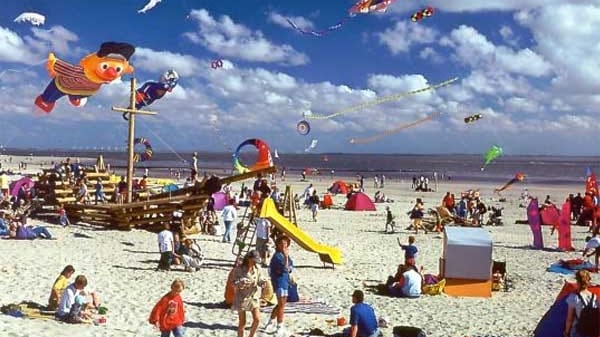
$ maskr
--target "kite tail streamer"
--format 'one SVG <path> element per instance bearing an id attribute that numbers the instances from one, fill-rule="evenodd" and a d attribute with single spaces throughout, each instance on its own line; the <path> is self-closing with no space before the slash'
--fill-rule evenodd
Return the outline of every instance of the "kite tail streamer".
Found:
<path id="1" fill-rule="evenodd" d="M 317 37 L 321 37 L 325 35 L 342 27 L 351 17 L 352 16 L 348 16 L 340 21 L 334 25 L 330 26 L 325 29 L 317 31 L 315 30 L 307 30 L 303 29 L 298 26 L 292 21 L 291 20 L 286 18 L 287 21 L 293 29 L 305 35 L 311 35 Z"/>
<path id="2" fill-rule="evenodd" d="M 497 193 L 498 193 L 505 190 L 511 186 L 513 184 L 519 180 L 516 178 L 514 178 L 512 179 L 504 185 L 502 187 L 494 189 L 494 192 Z"/>
<path id="3" fill-rule="evenodd" d="M 431 120 L 436 117 L 440 116 L 440 113 L 435 113 L 426 117 L 407 124 L 404 124 L 394 128 L 386 130 L 380 133 L 370 137 L 364 138 L 355 138 L 348 140 L 352 144 L 366 144 L 380 139 L 398 132 L 412 127 Z"/>
<path id="4" fill-rule="evenodd" d="M 314 114 L 305 116 L 308 119 L 329 119 L 343 114 L 352 112 L 356 111 L 376 105 L 395 100 L 405 97 L 428 91 L 446 86 L 458 80 L 458 77 L 456 77 L 451 79 L 437 84 L 412 91 L 397 94 L 389 96 L 385 96 L 375 100 L 371 101 L 365 102 L 359 105 L 350 107 L 334 113 L 329 115 L 314 115 Z"/>

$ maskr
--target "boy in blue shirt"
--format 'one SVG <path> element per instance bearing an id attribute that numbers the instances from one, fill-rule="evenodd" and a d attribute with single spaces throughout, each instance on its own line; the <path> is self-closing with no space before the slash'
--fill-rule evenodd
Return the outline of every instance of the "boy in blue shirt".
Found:
<path id="1" fill-rule="evenodd" d="M 350 310 L 350 328 L 344 329 L 344 335 L 351 337 L 377 337 L 382 335 L 380 329 L 379 331 L 377 320 L 373 309 L 370 305 L 363 303 L 364 299 L 364 293 L 360 290 L 355 290 L 352 296 L 352 301 L 354 304 Z"/>
<path id="2" fill-rule="evenodd" d="M 408 266 L 416 266 L 416 261 L 415 261 L 418 250 L 416 246 L 414 245 L 415 241 L 415 237 L 413 236 L 409 236 L 408 239 L 408 245 L 402 245 L 399 238 L 397 238 L 398 243 L 401 248 L 401 249 L 405 251 L 405 260 L 404 264 Z"/>

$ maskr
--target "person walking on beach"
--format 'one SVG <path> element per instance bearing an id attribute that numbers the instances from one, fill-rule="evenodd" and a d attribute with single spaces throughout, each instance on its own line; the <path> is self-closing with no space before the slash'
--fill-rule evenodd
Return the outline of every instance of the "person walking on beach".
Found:
<path id="1" fill-rule="evenodd" d="M 586 245 L 584 250 L 582 254 L 585 257 L 589 257 L 593 255 L 595 255 L 595 267 L 598 272 L 599 267 L 600 257 L 600 237 L 597 235 L 593 237 L 589 236 L 585 238 Z"/>
<path id="2" fill-rule="evenodd" d="M 394 216 L 393 216 L 389 206 L 386 206 L 386 218 L 385 233 L 389 232 L 388 231 L 388 225 L 391 229 L 391 233 L 394 233 L 394 227 L 395 225 Z"/>
<path id="3" fill-rule="evenodd" d="M 266 262 L 268 258 L 268 246 L 270 231 L 271 224 L 268 219 L 264 218 L 257 217 L 255 223 L 256 221 L 256 248 L 260 256 L 261 262 L 262 267 L 267 267 Z"/>
<path id="4" fill-rule="evenodd" d="M 422 228 L 422 219 L 424 215 L 424 206 L 421 198 L 417 198 L 415 204 L 410 212 L 410 219 L 412 219 L 412 226 L 415 231 L 415 234 L 419 234 L 418 233 L 419 228 Z"/>
<path id="5" fill-rule="evenodd" d="M 568 306 L 565 328 L 563 333 L 564 337 L 595 337 L 599 335 L 600 331 L 600 320 L 598 320 L 600 302 L 597 296 L 588 290 L 591 283 L 591 276 L 588 270 L 578 270 L 575 276 L 577 284 L 577 292 L 569 295 L 566 301 Z"/>
<path id="6" fill-rule="evenodd" d="M 276 252 L 270 261 L 269 272 L 277 300 L 277 304 L 272 310 L 269 321 L 265 327 L 266 330 L 275 325 L 275 318 L 277 323 L 276 329 L 278 335 L 284 328 L 284 315 L 288 294 L 288 289 L 291 283 L 295 283 L 291 274 L 293 270 L 293 262 L 289 254 L 290 239 L 286 236 L 280 236 L 276 241 Z"/>
<path id="7" fill-rule="evenodd" d="M 180 294 L 184 290 L 185 286 L 182 280 L 176 278 L 171 285 L 171 291 L 166 294 L 156 303 L 151 312 L 149 319 L 149 323 L 153 325 L 161 331 L 161 337 L 170 337 L 172 333 L 174 337 L 181 337 L 184 335 L 183 324 L 185 321 L 185 313 L 182 299 Z"/>
<path id="8" fill-rule="evenodd" d="M 223 235 L 222 242 L 226 242 L 231 243 L 231 231 L 233 224 L 237 217 L 237 212 L 235 206 L 235 200 L 230 198 L 228 205 L 223 208 L 222 213 L 222 218 L 225 225 L 225 231 Z"/>
<path id="9" fill-rule="evenodd" d="M 319 209 L 319 205 L 320 201 L 316 190 L 317 189 L 313 190 L 312 194 L 309 198 L 309 204 L 311 209 L 313 221 L 316 222 L 317 220 L 317 214 Z"/>
<path id="10" fill-rule="evenodd" d="M 355 290 L 352 295 L 352 301 L 353 305 L 350 310 L 350 327 L 345 329 L 343 333 L 344 336 L 355 337 L 378 337 L 382 335 L 381 331 L 379 329 L 376 316 L 373 308 L 369 305 L 363 302 L 364 300 L 364 293 L 360 290 Z"/>
<path id="11" fill-rule="evenodd" d="M 260 260 L 260 256 L 257 250 L 252 250 L 244 256 L 241 265 L 235 268 L 232 276 L 235 287 L 235 294 L 232 309 L 238 311 L 238 316 L 239 320 L 237 332 L 237 337 L 243 337 L 246 324 L 246 312 L 251 312 L 253 320 L 250 329 L 249 337 L 254 337 L 260 322 L 260 289 L 265 287 L 268 281 L 259 266 Z"/>

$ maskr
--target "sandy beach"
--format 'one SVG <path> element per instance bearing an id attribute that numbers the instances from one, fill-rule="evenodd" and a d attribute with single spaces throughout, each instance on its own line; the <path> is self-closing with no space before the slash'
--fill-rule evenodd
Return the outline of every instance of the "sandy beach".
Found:
<path id="1" fill-rule="evenodd" d="M 508 202 L 498 203 L 491 184 L 440 183 L 438 192 L 423 193 L 410 191 L 410 182 L 387 181 L 384 191 L 395 203 L 377 204 L 376 212 L 352 212 L 342 210 L 345 196 L 335 196 L 336 209 L 319 211 L 318 222 L 312 222 L 309 209 L 300 209 L 298 215 L 299 226 L 319 242 L 342 249 L 344 263 L 334 269 L 324 268 L 317 254 L 306 252 L 292 242 L 291 254 L 297 266 L 296 273 L 301 298 L 324 301 L 348 319 L 352 290 L 364 289 L 365 281 L 384 281 L 404 258 L 395 238 L 405 242 L 411 233 L 403 229 L 410 223 L 406 214 L 416 197 L 422 197 L 426 207 L 438 206 L 446 190 L 456 194 L 471 188 L 479 188 L 485 202 L 504 206 L 504 227 L 483 227 L 491 232 L 494 244 L 493 255 L 495 260 L 506 261 L 509 278 L 514 282 L 514 290 L 507 292 L 494 292 L 492 298 L 455 298 L 444 295 L 424 296 L 417 300 L 386 297 L 367 292 L 365 301 L 373 305 L 378 316 L 387 318 L 391 326 L 404 325 L 420 327 L 430 336 L 488 336 L 521 337 L 530 335 L 540 319 L 553 302 L 567 276 L 547 272 L 546 267 L 562 258 L 579 257 L 579 252 L 566 253 L 531 249 L 531 233 L 528 225 L 513 224 L 519 219 L 526 219 L 525 209 L 518 207 L 518 196 L 524 187 L 542 200 L 549 193 L 556 201 L 583 189 L 583 185 L 550 187 L 518 185 L 503 194 Z M 156 301 L 166 292 L 174 278 L 182 278 L 186 285 L 183 295 L 186 312 L 186 336 L 234 336 L 237 323 L 237 314 L 222 307 L 225 280 L 234 260 L 231 244 L 220 243 L 220 237 L 201 235 L 198 240 L 207 258 L 200 271 L 188 273 L 181 269 L 168 272 L 155 272 L 158 261 L 156 234 L 141 230 L 125 232 L 100 230 L 84 224 L 78 224 L 63 228 L 55 223 L 40 223 L 48 227 L 57 240 L 38 240 L 32 241 L 2 240 L 0 247 L 2 262 L 0 269 L 0 304 L 16 303 L 25 300 L 46 304 L 52 283 L 65 265 L 72 264 L 78 274 L 87 275 L 90 288 L 99 293 L 109 312 L 106 326 L 70 325 L 48 320 L 24 319 L 0 315 L 0 331 L 6 336 L 155 336 L 159 333 L 147 323 L 149 312 Z M 442 234 L 420 232 L 415 240 L 419 250 L 418 265 L 424 267 L 425 273 L 438 274 L 438 260 L 442 253 Z M 326 321 L 336 316 L 297 313 L 286 315 L 286 327 L 290 334 L 298 334 L 318 327 L 327 333 L 340 331 L 338 327 L 330 327 Z M 384 234 L 385 205 L 391 207 L 401 230 L 394 234 Z M 572 227 L 574 247 L 582 249 L 586 227 Z M 289 176 L 283 184 L 291 184 L 295 192 L 301 193 L 308 183 Z M 546 227 L 543 234 L 546 247 L 557 247 L 557 236 L 550 236 L 550 228 Z M 312 181 L 321 194 L 329 185 L 331 180 Z M 375 191 L 369 178 L 366 191 L 372 196 Z M 391 328 L 383 329 L 384 336 L 392 336 Z M 597 283 L 600 279 L 595 273 L 594 279 Z"/>

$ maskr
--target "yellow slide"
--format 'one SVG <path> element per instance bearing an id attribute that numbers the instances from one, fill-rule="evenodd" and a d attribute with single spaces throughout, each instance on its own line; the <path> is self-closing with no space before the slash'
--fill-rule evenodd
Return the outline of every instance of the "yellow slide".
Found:
<path id="1" fill-rule="evenodd" d="M 337 248 L 324 245 L 317 242 L 310 236 L 288 220 L 278 212 L 276 206 L 271 198 L 265 199 L 260 213 L 260 217 L 269 219 L 278 229 L 282 231 L 305 250 L 312 252 L 318 253 L 321 261 L 326 263 L 341 264 L 342 262 L 341 251 Z"/>

